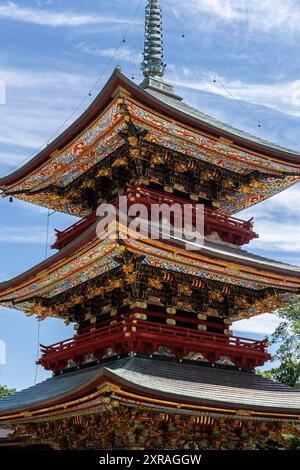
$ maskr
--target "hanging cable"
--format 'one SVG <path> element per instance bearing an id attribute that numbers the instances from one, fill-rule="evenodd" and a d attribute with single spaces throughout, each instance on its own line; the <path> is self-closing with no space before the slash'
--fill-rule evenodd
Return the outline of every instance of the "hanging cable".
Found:
<path id="1" fill-rule="evenodd" d="M 235 100 L 239 107 L 243 109 L 251 118 L 256 121 L 258 128 L 262 128 L 263 124 L 261 120 L 245 105 L 241 102 L 240 98 L 237 98 L 232 91 L 227 88 L 212 70 L 208 69 L 208 71 L 212 78 L 213 83 L 218 84 L 228 95 L 231 99 Z M 296 149 L 299 148 L 299 143 L 297 143 L 291 139 L 277 132 L 277 127 L 267 130 L 272 133 L 281 139 L 286 141 L 291 145 L 295 146 Z M 165 0 L 166 3 L 173 16 L 177 22 L 179 27 L 181 31 L 185 26 L 178 15 L 175 12 L 172 6 L 168 0 Z M 195 46 L 192 40 L 190 44 L 196 55 L 198 58 L 198 51 Z"/>
<path id="2" fill-rule="evenodd" d="M 48 140 L 52 141 L 57 134 L 65 127 L 68 122 L 82 106 L 88 97 L 92 95 L 92 93 L 103 77 L 111 63 L 114 59 L 119 51 L 122 45 L 126 39 L 132 26 L 135 21 L 143 0 L 141 0 L 126 30 L 125 34 L 118 44 L 114 51 L 106 63 L 100 75 L 89 90 L 88 94 L 84 96 L 84 97 L 76 108 L 72 112 L 68 117 L 56 131 Z"/>
<path id="3" fill-rule="evenodd" d="M 244 111 L 253 119 L 257 122 L 259 128 L 260 126 L 261 128 L 261 122 L 246 106 L 241 103 L 237 97 L 235 97 L 233 93 L 226 87 L 212 70 L 208 69 L 209 74 L 211 75 L 212 79 L 213 82 L 218 84 L 230 97 L 230 98 L 235 100 Z M 170 4 L 168 0 L 165 0 L 168 6 L 169 11 L 170 10 L 180 27 L 180 29 L 184 26 L 180 19 L 178 17 L 173 8 Z M 195 47 L 193 43 L 191 41 L 191 45 L 195 52 L 198 57 L 198 52 Z"/>
<path id="4" fill-rule="evenodd" d="M 46 234 L 45 253 L 45 260 L 47 259 L 48 251 L 49 237 L 49 233 L 50 217 L 50 209 L 48 209 L 47 216 Z"/>
<path id="5" fill-rule="evenodd" d="M 215 76 L 211 70 L 207 70 L 210 71 L 208 72 L 212 74 L 214 83 L 216 83 L 228 94 L 231 99 L 235 100 L 244 111 L 253 119 L 257 122 L 258 127 L 261 127 L 261 121 L 256 117 L 254 113 L 253 113 L 241 102 L 239 98 L 235 97 L 235 95 Z"/>
<path id="6" fill-rule="evenodd" d="M 50 218 L 55 212 L 50 213 L 50 209 L 48 209 L 47 213 L 46 234 L 45 248 L 44 257 L 46 261 L 48 254 L 49 236 Z M 40 353 L 40 344 L 41 326 L 41 322 L 37 320 L 37 340 L 36 357 L 36 361 L 38 361 Z M 35 369 L 34 385 L 36 384 L 38 375 L 38 364 L 36 364 Z"/>
<path id="7" fill-rule="evenodd" d="M 36 361 L 38 361 L 40 353 L 40 321 L 37 321 L 37 344 L 36 357 Z M 38 372 L 38 364 L 35 365 L 35 371 L 34 384 L 35 386 L 37 382 Z"/>
<path id="8" fill-rule="evenodd" d="M 135 80 L 139 69 L 142 61 L 143 60 L 143 56 L 140 52 L 137 56 L 137 58 L 135 66 L 132 73 L 131 78 L 133 80 Z"/>

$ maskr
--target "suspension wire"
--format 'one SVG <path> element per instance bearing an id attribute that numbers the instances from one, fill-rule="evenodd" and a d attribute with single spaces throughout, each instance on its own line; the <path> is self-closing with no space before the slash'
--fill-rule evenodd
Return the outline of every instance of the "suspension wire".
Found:
<path id="1" fill-rule="evenodd" d="M 38 361 L 40 353 L 40 335 L 41 331 L 40 325 L 41 327 L 41 322 L 39 321 L 37 321 L 37 340 L 36 357 L 36 361 Z M 37 382 L 38 372 L 38 365 L 36 362 L 35 367 L 35 373 L 34 380 L 34 384 L 35 386 Z"/>
<path id="2" fill-rule="evenodd" d="M 50 217 L 57 211 L 50 212 L 49 208 L 47 212 L 46 233 L 45 250 L 44 255 L 44 259 L 46 260 L 48 255 L 49 235 L 50 221 Z M 41 321 L 37 321 L 37 338 L 36 357 L 36 361 L 38 361 L 40 353 L 40 346 L 41 326 Z M 36 364 L 35 367 L 34 386 L 37 382 L 38 372 L 38 364 Z"/>
<path id="3" fill-rule="evenodd" d="M 218 84 L 230 97 L 232 99 L 236 100 L 237 102 L 241 107 L 250 117 L 255 119 L 259 125 L 261 124 L 260 120 L 256 117 L 256 115 L 249 110 L 246 106 L 241 103 L 237 97 L 235 97 L 231 90 L 230 90 L 223 84 L 219 78 L 211 69 L 207 69 L 213 80 L 213 82 Z M 176 20 L 181 29 L 184 25 L 178 17 L 169 1 L 165 0 L 166 3 L 173 16 Z M 197 56 L 198 58 L 198 52 L 193 42 L 191 41 L 191 45 L 193 49 Z M 186 38 L 186 34 L 184 34 L 185 39 Z"/>
<path id="4" fill-rule="evenodd" d="M 143 57 L 141 53 L 140 52 L 137 56 L 137 61 L 133 69 L 133 72 L 131 78 L 133 80 L 135 80 L 137 75 L 137 72 L 141 65 L 142 57 Z"/>
<path id="5" fill-rule="evenodd" d="M 210 75 L 214 83 L 217 83 L 219 87 L 223 89 L 229 96 L 232 99 L 240 106 L 240 108 L 244 110 L 251 118 L 255 120 L 261 129 L 263 122 L 258 118 L 256 114 L 251 111 L 245 104 L 243 104 L 241 99 L 235 96 L 233 92 L 227 88 L 224 84 L 214 72 L 209 68 L 207 70 Z M 187 36 L 184 29 L 181 29 L 185 26 L 178 16 L 174 10 L 172 5 L 170 4 L 169 0 L 165 0 L 166 3 L 173 16 L 177 22 L 180 28 L 183 32 L 181 37 L 186 38 Z M 291 139 L 281 134 L 277 130 L 277 126 L 276 126 L 268 130 L 272 133 L 278 137 L 293 145 L 297 148 L 299 148 L 299 143 L 297 143 Z M 189 44 L 190 44 L 196 55 L 198 58 L 198 52 L 192 40 Z"/>
<path id="6" fill-rule="evenodd" d="M 39 152 L 45 148 L 66 125 L 82 106 L 88 98 L 90 98 L 93 92 L 102 79 L 108 68 L 116 56 L 125 40 L 125 42 L 134 24 L 142 4 L 144 0 L 140 0 L 140 1 L 130 21 L 122 38 L 118 43 L 112 54 L 107 61 L 104 66 L 100 74 L 89 90 L 79 103 L 73 110 L 70 114 L 49 138 L 36 150 L 29 155 L 16 165 L 11 166 L 11 170 L 15 168 L 19 168 L 23 164 L 24 164 L 32 158 Z M 7 174 L 7 170 L 0 174 L 0 178 Z"/>
<path id="7" fill-rule="evenodd" d="M 274 135 L 275 135 L 281 139 L 286 141 L 288 144 L 296 146 L 295 147 L 295 148 L 290 150 L 295 150 L 299 149 L 299 143 L 297 143 L 293 140 L 283 135 L 278 132 L 278 126 L 275 126 L 269 129 L 269 131 Z"/>
<path id="8" fill-rule="evenodd" d="M 50 217 L 50 210 L 48 209 L 47 217 L 46 234 L 45 252 L 45 260 L 47 259 L 48 251 L 49 237 L 49 233 Z"/>

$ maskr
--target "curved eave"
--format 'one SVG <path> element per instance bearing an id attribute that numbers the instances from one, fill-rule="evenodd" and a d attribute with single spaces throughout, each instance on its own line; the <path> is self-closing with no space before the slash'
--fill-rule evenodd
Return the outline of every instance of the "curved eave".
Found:
<path id="1" fill-rule="evenodd" d="M 58 137 L 24 166 L 4 178 L 0 179 L 0 188 L 4 189 L 29 174 L 33 172 L 48 160 L 52 153 L 63 148 L 87 127 L 105 108 L 113 98 L 115 92 L 120 86 L 124 89 L 131 95 L 146 105 L 163 113 L 170 118 L 181 122 L 195 129 L 206 133 L 216 138 L 221 138 L 228 139 L 232 144 L 242 148 L 247 152 L 255 152 L 280 161 L 287 164 L 293 164 L 300 167 L 300 153 L 294 152 L 284 148 L 278 149 L 266 144 L 256 142 L 248 138 L 237 135 L 234 133 L 189 115 L 176 109 L 153 96 L 127 78 L 116 68 L 108 81 L 96 98 L 83 114 L 66 130 Z"/>
<path id="2" fill-rule="evenodd" d="M 139 403 L 146 407 L 150 405 L 176 410 L 177 413 L 188 411 L 197 413 L 204 411 L 220 415 L 224 413 L 235 414 L 240 410 L 248 410 L 253 416 L 262 417 L 299 418 L 300 393 L 296 390 L 261 377 L 252 373 L 220 368 L 212 368 L 197 364 L 180 364 L 173 361 L 142 358 L 125 358 L 54 377 L 9 397 L 0 400 L 0 422 L 13 422 L 23 418 L 29 421 L 54 414 L 58 415 L 75 412 L 78 406 L 88 410 L 105 391 L 112 393 L 112 398 L 126 402 Z"/>
<path id="3" fill-rule="evenodd" d="M 63 260 L 67 260 L 79 250 L 91 242 L 96 239 L 95 232 L 95 225 L 91 228 L 90 228 L 78 237 L 72 242 L 60 251 L 55 253 L 50 257 L 27 271 L 21 274 L 10 280 L 0 283 L 0 294 L 7 289 L 13 288 L 25 281 L 42 272 L 48 269 Z"/>
<path id="4" fill-rule="evenodd" d="M 218 413 L 226 412 L 235 412 L 242 409 L 252 410 L 256 414 L 264 415 L 282 413 L 292 413 L 295 417 L 300 415 L 299 403 L 300 393 L 294 389 L 272 381 L 268 379 L 261 380 L 253 373 L 218 368 L 204 367 L 199 364 L 182 364 L 173 361 L 142 358 L 132 358 L 124 360 L 124 365 L 118 368 L 118 362 L 114 365 L 106 367 L 106 377 L 110 378 L 112 382 L 122 387 L 122 390 L 131 390 L 133 400 L 140 399 L 142 403 L 151 403 L 163 405 L 182 405 L 182 409 L 190 404 L 192 410 L 197 411 L 197 404 L 199 412 L 202 407 L 207 407 L 207 411 Z M 279 402 L 286 393 L 289 399 L 285 404 Z M 129 399 L 131 394 L 125 392 L 124 396 Z M 258 401 L 254 400 L 258 395 Z M 270 401 L 268 395 L 272 396 Z M 262 392 L 264 396 L 259 396 Z"/>
<path id="5" fill-rule="evenodd" d="M 12 184 L 23 178 L 37 169 L 51 157 L 52 153 L 64 147 L 86 128 L 106 107 L 113 98 L 113 93 L 122 83 L 124 76 L 116 69 L 115 69 L 109 80 L 93 102 L 81 116 L 68 128 L 44 149 L 39 153 L 35 157 L 22 167 L 9 175 L 0 179 L 0 188 L 3 188 Z"/>
<path id="6" fill-rule="evenodd" d="M 220 262 L 230 266 L 234 266 L 239 270 L 254 270 L 258 273 L 270 275 L 270 279 L 274 276 L 278 276 L 291 279 L 295 284 L 295 289 L 282 288 L 287 292 L 300 293 L 300 272 L 300 268 L 271 260 L 255 255 L 243 250 L 230 248 L 223 245 L 206 242 L 204 246 L 200 249 L 195 251 L 188 251 L 184 249 L 184 245 L 177 240 L 172 240 L 167 243 L 161 244 L 160 248 L 166 248 L 166 253 L 170 256 L 179 249 L 182 250 L 183 264 L 189 262 L 189 252 L 191 257 L 190 261 L 194 261 L 194 256 L 200 255 L 213 262 L 212 264 Z M 63 249 L 46 260 L 20 275 L 8 281 L 0 283 L 0 302 L 4 292 L 11 289 L 15 290 L 17 295 L 18 290 L 23 283 L 27 283 L 36 276 L 41 276 L 44 272 L 46 277 L 50 269 L 54 271 L 59 268 L 60 263 L 67 264 L 70 262 L 70 258 L 74 257 L 77 252 L 79 257 L 81 250 L 91 245 L 91 249 L 97 240 L 96 231 L 97 221 L 93 226 L 89 228 Z M 140 246 L 130 242 L 130 239 L 126 245 L 129 251 L 140 251 Z M 148 241 L 139 241 L 147 250 Z M 299 285 L 299 289 L 295 292 L 296 284 Z M 151 239 L 149 243 L 151 246 Z"/>
<path id="7" fill-rule="evenodd" d="M 99 384 L 103 375 L 104 369 L 98 367 L 97 373 L 92 369 L 88 369 L 62 377 L 53 377 L 43 382 L 8 397 L 0 399 L 0 421 L 6 417 L 20 413 L 37 410 L 44 408 L 53 407 L 79 398 L 84 396 L 88 396 Z M 76 375 L 80 377 L 81 380 L 76 380 Z M 59 387 L 57 387 L 55 382 L 59 383 Z M 35 395 L 35 391 L 40 393 Z M 72 380 L 75 375 L 75 381 Z M 60 384 L 64 380 L 65 383 Z M 46 388 L 46 394 L 44 391 Z"/>

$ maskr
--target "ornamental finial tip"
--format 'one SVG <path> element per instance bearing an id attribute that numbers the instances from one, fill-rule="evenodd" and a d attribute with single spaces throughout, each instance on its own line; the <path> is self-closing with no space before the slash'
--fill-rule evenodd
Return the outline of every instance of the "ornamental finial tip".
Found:
<path id="1" fill-rule="evenodd" d="M 145 42 L 143 55 L 144 57 L 141 68 L 145 77 L 158 77 L 163 78 L 165 67 L 163 55 L 163 45 L 162 10 L 160 4 L 160 0 L 148 0 L 148 3 L 146 7 L 145 30 Z"/>

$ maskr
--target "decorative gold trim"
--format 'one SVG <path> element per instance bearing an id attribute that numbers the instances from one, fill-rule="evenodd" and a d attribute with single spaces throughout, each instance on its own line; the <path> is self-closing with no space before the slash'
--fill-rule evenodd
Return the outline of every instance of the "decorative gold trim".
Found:
<path id="1" fill-rule="evenodd" d="M 215 137 L 210 134 L 206 133 L 186 124 L 162 114 L 155 110 L 146 106 L 135 99 L 131 96 L 129 100 L 134 104 L 150 113 L 171 123 L 200 135 L 217 142 L 220 141 L 221 136 L 219 137 Z M 259 157 L 266 161 L 264 166 L 262 161 L 261 167 L 269 171 L 268 162 L 271 161 L 278 163 L 284 166 L 288 166 L 293 167 L 299 169 L 299 165 L 291 162 L 286 162 L 275 157 L 271 157 L 265 154 L 251 150 L 251 152 L 246 148 L 236 144 L 232 143 L 230 147 L 244 152 L 250 155 L 254 155 Z M 248 165 L 256 168 L 260 165 L 255 164 L 252 162 L 247 162 Z M 282 173 L 281 170 L 278 174 Z"/>
<path id="2" fill-rule="evenodd" d="M 59 153 L 63 153 L 65 151 L 70 147 L 72 147 L 75 139 L 78 139 L 92 127 L 93 127 L 98 120 L 115 104 L 118 98 L 114 98 L 110 104 L 98 115 L 97 116 L 87 127 L 85 127 L 83 131 L 74 137 L 62 148 L 59 149 Z M 49 157 L 43 164 L 38 167 L 39 170 L 43 168 L 55 157 L 52 156 L 56 153 L 54 151 Z M 19 180 L 16 180 L 18 185 L 34 174 L 36 173 L 36 169 Z M 8 190 L 16 185 L 15 181 L 14 183 L 7 186 L 6 185 L 6 190 Z"/>

